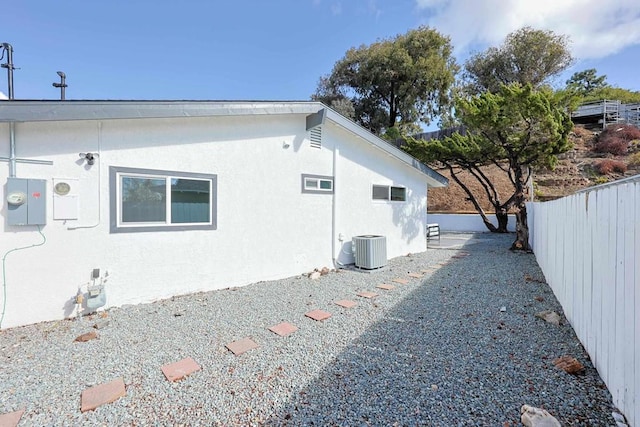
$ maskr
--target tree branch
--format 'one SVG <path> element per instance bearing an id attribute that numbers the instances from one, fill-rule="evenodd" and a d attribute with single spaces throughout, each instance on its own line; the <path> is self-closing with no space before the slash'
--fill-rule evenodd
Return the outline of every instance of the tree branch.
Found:
<path id="1" fill-rule="evenodd" d="M 496 232 L 497 228 L 493 225 L 487 217 L 484 211 L 473 194 L 463 182 L 459 178 L 454 171 L 453 166 L 447 163 L 443 163 L 448 167 L 451 176 L 454 180 L 463 190 L 468 196 L 470 201 L 474 206 L 476 210 L 482 218 L 483 222 L 488 229 L 492 232 Z"/>

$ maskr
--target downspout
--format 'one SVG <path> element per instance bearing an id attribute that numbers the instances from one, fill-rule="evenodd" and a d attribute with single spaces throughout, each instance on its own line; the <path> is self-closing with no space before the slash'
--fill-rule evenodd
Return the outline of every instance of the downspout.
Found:
<path id="1" fill-rule="evenodd" d="M 15 127 L 15 122 L 11 121 L 9 124 L 9 142 L 10 146 L 9 161 L 9 177 L 16 177 L 16 158 Z"/>
<path id="2" fill-rule="evenodd" d="M 333 181 L 332 208 L 332 258 L 334 269 L 337 270 L 343 266 L 339 262 L 336 255 L 336 227 L 337 205 L 337 189 L 336 185 L 337 179 L 337 159 L 339 155 L 339 149 L 336 142 L 334 143 L 332 169 Z"/>

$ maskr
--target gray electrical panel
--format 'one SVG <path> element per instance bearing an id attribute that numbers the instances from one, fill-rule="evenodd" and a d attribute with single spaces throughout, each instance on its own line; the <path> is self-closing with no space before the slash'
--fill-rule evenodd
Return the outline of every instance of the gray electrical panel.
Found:
<path id="1" fill-rule="evenodd" d="M 6 189 L 7 217 L 8 225 L 46 225 L 46 180 L 40 179 L 8 178 Z"/>

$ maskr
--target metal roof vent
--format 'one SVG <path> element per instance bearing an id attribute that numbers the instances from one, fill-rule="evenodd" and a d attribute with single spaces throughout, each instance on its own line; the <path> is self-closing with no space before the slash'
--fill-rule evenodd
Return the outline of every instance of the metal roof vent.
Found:
<path id="1" fill-rule="evenodd" d="M 353 236 L 352 241 L 353 250 L 355 257 L 355 266 L 359 268 L 368 269 L 374 269 L 383 267 L 387 264 L 386 241 L 386 236 L 368 235 L 363 235 L 361 236 Z"/>
<path id="2" fill-rule="evenodd" d="M 321 148 L 322 132 L 322 125 L 324 124 L 326 116 L 326 110 L 323 108 L 317 112 L 306 116 L 306 129 L 309 133 L 310 145 L 314 148 Z"/>
<path id="3" fill-rule="evenodd" d="M 322 130 L 321 126 L 317 127 L 311 128 L 309 132 L 310 140 L 310 146 L 314 148 L 321 148 L 322 146 Z"/>

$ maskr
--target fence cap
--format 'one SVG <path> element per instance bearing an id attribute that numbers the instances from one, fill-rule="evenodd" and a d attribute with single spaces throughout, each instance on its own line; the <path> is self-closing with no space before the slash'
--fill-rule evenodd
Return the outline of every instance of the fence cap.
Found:
<path id="1" fill-rule="evenodd" d="M 640 182 L 640 174 L 614 181 L 583 189 L 577 191 L 573 194 L 576 194 L 593 191 L 594 190 L 598 190 L 616 185 L 629 183 L 636 182 Z"/>

